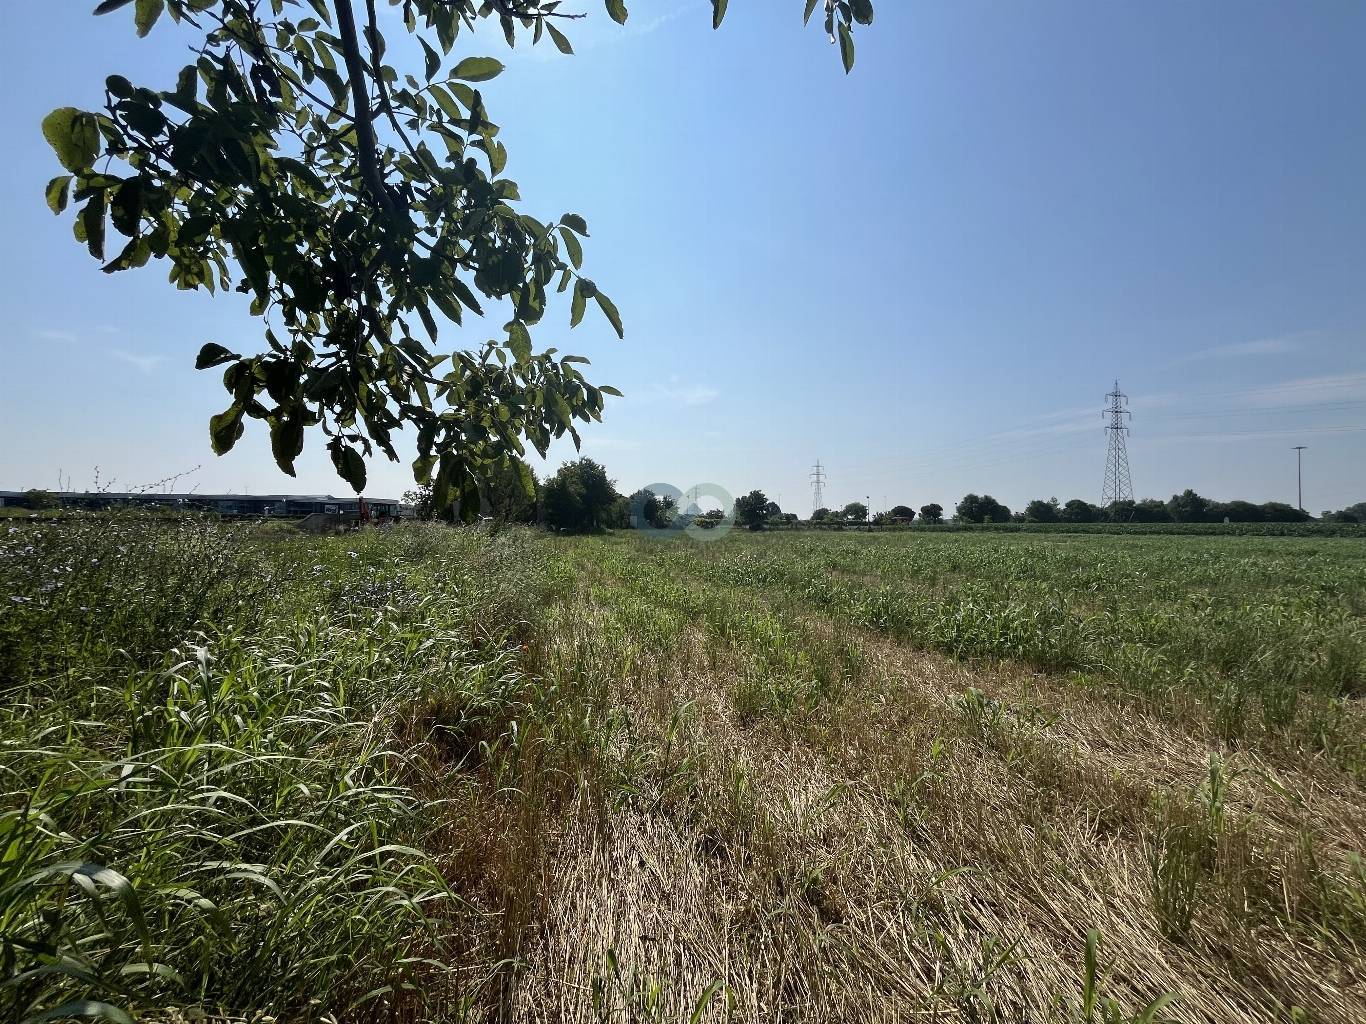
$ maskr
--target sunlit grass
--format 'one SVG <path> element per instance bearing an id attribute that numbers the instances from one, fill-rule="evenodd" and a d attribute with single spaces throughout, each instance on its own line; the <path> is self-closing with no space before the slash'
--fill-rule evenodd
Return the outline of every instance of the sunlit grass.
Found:
<path id="1" fill-rule="evenodd" d="M 79 518 L 0 531 L 0 904 L 1 1008 L 21 1022 L 74 1016 L 310 1020 L 1034 1020 L 1055 1021 L 1360 1020 L 1366 1002 L 1338 966 L 1360 964 L 1366 939 L 1366 830 L 1361 721 L 1366 554 L 1354 539 L 1044 537 L 985 533 L 735 536 L 713 544 L 413 528 L 327 538 L 199 520 Z"/>

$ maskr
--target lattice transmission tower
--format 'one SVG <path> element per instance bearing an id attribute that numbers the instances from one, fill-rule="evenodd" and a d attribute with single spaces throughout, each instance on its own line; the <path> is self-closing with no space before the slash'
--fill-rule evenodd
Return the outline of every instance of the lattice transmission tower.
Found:
<path id="1" fill-rule="evenodd" d="M 812 513 L 823 507 L 823 488 L 828 479 L 821 464 L 819 459 L 810 474 L 813 496 Z"/>
<path id="2" fill-rule="evenodd" d="M 1106 395 L 1108 405 L 1101 413 L 1109 419 L 1106 428 L 1108 437 L 1106 466 L 1101 505 L 1105 507 L 1116 501 L 1133 501 L 1133 492 L 1126 443 L 1132 415 L 1126 407 L 1128 398 L 1120 389 L 1116 379 L 1113 391 Z"/>

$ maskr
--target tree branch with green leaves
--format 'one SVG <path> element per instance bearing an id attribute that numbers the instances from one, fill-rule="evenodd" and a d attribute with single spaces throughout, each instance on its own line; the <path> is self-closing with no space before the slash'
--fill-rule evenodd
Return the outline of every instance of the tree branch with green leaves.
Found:
<path id="1" fill-rule="evenodd" d="M 615 303 L 582 273 L 587 223 L 576 213 L 545 221 L 519 210 L 519 186 L 503 175 L 508 155 L 477 86 L 504 71 L 490 56 L 451 57 L 457 41 L 495 17 L 509 46 L 523 33 L 572 54 L 571 41 L 557 26 L 585 15 L 560 10 L 560 0 L 388 0 L 423 50 L 421 75 L 387 65 L 374 0 L 364 0 L 363 22 L 350 0 L 103 0 L 96 15 L 131 7 L 136 33 L 145 37 L 164 16 L 201 34 L 171 90 L 141 87 L 116 74 L 107 79 L 103 110 L 57 109 L 43 121 L 43 131 L 65 171 L 46 186 L 47 204 L 59 215 L 75 204 L 73 232 L 109 274 L 163 261 L 180 289 L 234 290 L 250 297 L 250 312 L 262 321 L 263 344 L 203 344 L 195 364 L 200 369 L 221 367 L 230 405 L 210 420 L 210 444 L 219 455 L 233 447 L 251 419 L 267 424 L 276 461 L 291 476 L 309 431 L 321 432 L 338 473 L 359 493 L 366 484 L 366 460 L 378 451 L 397 461 L 394 433 L 408 427 L 416 432 L 415 480 L 432 488 L 439 508 L 457 502 L 466 517 L 478 510 L 478 480 L 567 434 L 579 445 L 579 425 L 599 420 L 613 388 L 591 384 L 578 368 L 585 358 L 532 349 L 531 330 L 543 321 L 552 292 L 570 294 L 570 327 L 578 327 L 592 302 L 619 337 L 625 332 Z M 437 312 L 457 327 L 496 304 L 511 312 L 499 338 L 442 353 Z M 847 70 L 853 62 L 851 26 L 872 22 L 871 3 L 827 1 L 824 21 Z M 605 0 L 607 15 L 620 24 L 629 18 L 625 0 Z M 720 26 L 728 4 L 713 0 L 713 25 Z M 822 0 L 805 0 L 808 21 Z"/>

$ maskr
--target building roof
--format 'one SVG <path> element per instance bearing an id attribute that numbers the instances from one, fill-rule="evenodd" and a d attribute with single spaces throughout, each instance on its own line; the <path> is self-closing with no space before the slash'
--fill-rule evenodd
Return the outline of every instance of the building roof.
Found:
<path id="1" fill-rule="evenodd" d="M 285 501 L 335 503 L 356 502 L 360 497 L 370 503 L 401 504 L 400 499 L 367 495 L 343 497 L 328 495 L 267 494 L 208 494 L 195 492 L 177 493 L 155 492 L 114 492 L 110 491 L 62 492 L 48 492 L 59 498 L 84 498 L 99 497 L 115 499 L 151 499 L 213 501 L 239 501 L 244 500 L 281 502 Z M 0 491 L 0 497 L 25 497 L 26 491 Z"/>

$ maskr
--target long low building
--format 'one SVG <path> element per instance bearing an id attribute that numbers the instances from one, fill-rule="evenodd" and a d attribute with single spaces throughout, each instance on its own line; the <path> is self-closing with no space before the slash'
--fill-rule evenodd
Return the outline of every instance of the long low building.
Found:
<path id="1" fill-rule="evenodd" d="M 364 500 L 372 518 L 410 518 L 414 507 L 392 498 L 277 494 L 264 495 L 133 492 L 36 492 L 0 491 L 0 507 L 32 507 L 35 499 L 50 507 L 51 502 L 62 508 L 97 510 L 119 507 L 152 507 L 204 511 L 230 517 L 275 518 L 299 518 L 317 513 L 359 516 L 360 501 Z"/>

